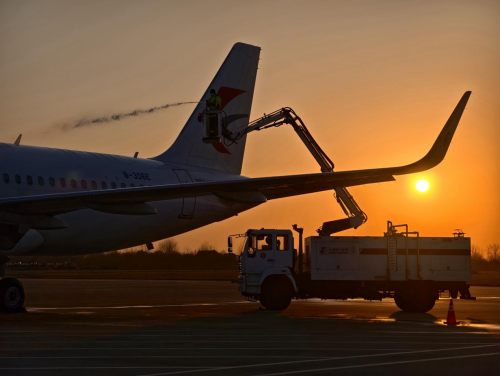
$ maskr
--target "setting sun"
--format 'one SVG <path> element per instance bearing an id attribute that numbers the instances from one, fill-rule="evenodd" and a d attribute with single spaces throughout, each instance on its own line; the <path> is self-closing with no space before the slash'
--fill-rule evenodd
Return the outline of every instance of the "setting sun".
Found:
<path id="1" fill-rule="evenodd" d="M 415 186 L 418 191 L 423 192 L 427 191 L 429 189 L 429 185 L 428 181 L 427 181 L 423 179 L 417 181 Z"/>

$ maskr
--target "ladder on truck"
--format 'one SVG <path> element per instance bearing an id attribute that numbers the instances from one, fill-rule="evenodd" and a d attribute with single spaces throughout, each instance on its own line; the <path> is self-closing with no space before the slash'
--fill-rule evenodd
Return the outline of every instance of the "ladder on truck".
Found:
<path id="1" fill-rule="evenodd" d="M 397 238 L 396 240 L 393 236 L 387 238 L 388 248 L 388 271 L 389 271 L 388 275 L 394 275 L 397 271 Z"/>
<path id="2" fill-rule="evenodd" d="M 392 279 L 398 271 L 397 258 L 398 238 L 404 237 L 405 241 L 405 273 L 404 277 L 407 281 L 410 276 L 410 272 L 408 259 L 409 253 L 409 241 L 410 235 L 416 235 L 416 260 L 417 264 L 416 269 L 417 278 L 418 280 L 422 279 L 421 274 L 420 247 L 420 238 L 418 230 L 410 232 L 408 224 L 394 225 L 391 221 L 387 221 L 387 231 L 385 235 L 387 238 L 387 275 L 389 279 Z M 402 227 L 407 231 L 400 232 L 396 229 Z"/>
<path id="3" fill-rule="evenodd" d="M 290 107 L 285 107 L 280 109 L 255 120 L 249 123 L 248 127 L 241 133 L 228 135 L 228 139 L 232 142 L 235 142 L 245 135 L 253 131 L 258 131 L 287 124 L 291 125 L 297 134 L 319 165 L 322 173 L 332 173 L 335 165 L 315 140 L 300 117 Z M 334 233 L 352 228 L 356 228 L 355 229 L 367 221 L 368 217 L 361 209 L 353 197 L 345 187 L 334 188 L 334 197 L 348 218 L 326 222 L 317 231 L 320 236 L 327 236 Z"/>

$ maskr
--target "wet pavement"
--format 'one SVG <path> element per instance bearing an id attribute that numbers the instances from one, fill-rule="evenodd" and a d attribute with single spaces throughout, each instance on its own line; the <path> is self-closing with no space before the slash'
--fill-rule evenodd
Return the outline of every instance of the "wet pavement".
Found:
<path id="1" fill-rule="evenodd" d="M 343 301 L 294 301 L 286 311 L 277 313 L 260 309 L 259 303 L 245 301 L 237 292 L 236 285 L 228 282 L 196 281 L 61 280 L 25 279 L 27 314 L 0 314 L 0 375 L 176 375 L 180 374 L 207 375 L 308 375 L 395 374 L 416 375 L 443 374 L 464 375 L 472 374 L 493 375 L 500 369 L 500 287 L 472 287 L 471 292 L 477 301 L 454 300 L 456 315 L 461 325 L 453 328 L 445 325 L 449 299 L 438 300 L 434 309 L 425 315 L 401 312 L 390 298 L 380 302 L 359 300 Z"/>

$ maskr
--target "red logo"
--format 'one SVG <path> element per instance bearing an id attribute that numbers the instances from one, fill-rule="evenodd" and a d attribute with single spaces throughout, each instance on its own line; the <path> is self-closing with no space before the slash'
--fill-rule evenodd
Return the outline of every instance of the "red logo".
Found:
<path id="1" fill-rule="evenodd" d="M 246 92 L 246 91 L 238 89 L 223 86 L 218 90 L 217 94 L 221 99 L 221 110 L 223 110 L 228 103 L 238 96 Z"/>

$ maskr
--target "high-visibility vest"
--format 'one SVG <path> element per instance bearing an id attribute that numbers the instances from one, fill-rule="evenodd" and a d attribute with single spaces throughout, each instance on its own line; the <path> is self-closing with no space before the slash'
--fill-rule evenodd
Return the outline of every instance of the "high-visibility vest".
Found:
<path id="1" fill-rule="evenodd" d="M 212 95 L 207 101 L 207 105 L 210 110 L 216 109 L 220 109 L 221 105 L 221 98 L 217 95 Z"/>

